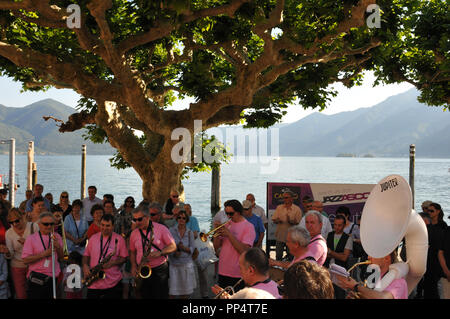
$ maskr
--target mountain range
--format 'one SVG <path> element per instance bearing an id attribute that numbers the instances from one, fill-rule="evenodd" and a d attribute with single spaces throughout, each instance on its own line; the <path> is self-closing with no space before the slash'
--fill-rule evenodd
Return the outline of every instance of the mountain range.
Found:
<path id="1" fill-rule="evenodd" d="M 416 144 L 416 157 L 443 158 L 450 157 L 450 112 L 443 112 L 442 108 L 432 107 L 417 102 L 418 90 L 412 89 L 403 93 L 388 98 L 382 102 L 371 107 L 329 115 L 316 112 L 294 123 L 277 125 L 279 136 L 279 156 L 336 156 L 340 154 L 355 156 L 397 157 L 409 156 L 409 144 Z M 76 110 L 53 99 L 46 99 L 21 108 L 0 105 L 0 139 L 8 139 L 12 137 L 16 138 L 16 151 L 26 153 L 29 141 L 34 141 L 36 154 L 80 154 L 82 144 L 86 144 L 88 155 L 113 154 L 114 149 L 107 144 L 94 144 L 83 139 L 83 131 L 60 134 L 54 120 L 44 121 L 42 116 L 51 116 L 65 121 Z M 0 153 L 7 153 L 8 146 L 0 145 Z M 262 130 L 252 129 L 248 132 L 256 133 L 259 137 Z M 223 136 L 226 136 L 226 127 L 222 127 Z M 268 134 L 269 138 L 271 133 L 269 128 Z M 268 145 L 269 151 L 271 146 L 269 141 Z M 232 150 L 235 154 L 237 149 Z"/>

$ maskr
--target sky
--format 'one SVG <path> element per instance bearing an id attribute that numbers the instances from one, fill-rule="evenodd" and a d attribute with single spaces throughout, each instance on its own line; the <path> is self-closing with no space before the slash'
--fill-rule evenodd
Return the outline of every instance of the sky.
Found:
<path id="1" fill-rule="evenodd" d="M 346 111 L 352 111 L 361 108 L 370 107 L 379 103 L 391 96 L 402 93 L 414 87 L 407 83 L 388 85 L 373 87 L 374 75 L 367 72 L 362 86 L 356 87 L 349 89 L 338 83 L 333 86 L 338 90 L 338 94 L 329 104 L 327 108 L 321 113 L 330 115 Z M 21 84 L 14 81 L 10 78 L 4 76 L 0 78 L 0 104 L 10 107 L 23 107 L 41 100 L 51 98 L 69 106 L 75 108 L 80 97 L 77 93 L 72 90 L 66 89 L 51 89 L 45 92 L 21 92 Z M 316 110 L 304 110 L 297 105 L 293 105 L 288 108 L 287 113 L 283 119 L 283 123 L 291 123 L 297 121 L 306 116 L 312 114 Z M 173 109 L 182 109 L 188 107 L 189 101 L 184 100 L 175 104 Z"/>

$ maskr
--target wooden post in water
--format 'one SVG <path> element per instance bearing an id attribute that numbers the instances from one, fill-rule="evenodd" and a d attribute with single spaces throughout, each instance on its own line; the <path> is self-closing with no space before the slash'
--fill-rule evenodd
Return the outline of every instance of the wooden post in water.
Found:
<path id="1" fill-rule="evenodd" d="M 211 210 L 214 216 L 214 214 L 220 209 L 221 193 L 220 195 L 221 190 L 220 185 L 221 176 L 220 171 L 220 164 L 217 168 L 213 168 L 212 170 L 212 174 L 211 195 Z"/>
<path id="2" fill-rule="evenodd" d="M 414 184 L 415 172 L 415 146 L 416 145 L 412 144 L 410 146 L 410 158 L 409 177 L 409 182 L 412 193 L 412 207 L 414 210 L 415 196 Z"/>
<path id="3" fill-rule="evenodd" d="M 32 190 L 33 186 L 33 173 L 34 153 L 34 143 L 35 142 L 31 141 L 28 144 L 28 151 L 27 158 L 28 156 L 27 175 L 27 186 L 26 190 Z"/>
<path id="4" fill-rule="evenodd" d="M 81 193 L 80 198 L 83 199 L 85 198 L 86 194 L 86 146 L 84 143 L 82 146 L 81 171 Z"/>
<path id="5" fill-rule="evenodd" d="M 33 162 L 32 165 L 32 188 L 30 189 L 34 189 L 35 184 L 36 186 L 37 180 L 37 166 L 35 162 Z"/>
<path id="6" fill-rule="evenodd" d="M 9 161 L 10 159 L 9 176 L 9 200 L 13 208 L 15 205 L 15 191 L 16 193 L 15 184 L 16 184 L 15 179 L 15 139 L 11 137 L 10 142 L 10 154 Z"/>

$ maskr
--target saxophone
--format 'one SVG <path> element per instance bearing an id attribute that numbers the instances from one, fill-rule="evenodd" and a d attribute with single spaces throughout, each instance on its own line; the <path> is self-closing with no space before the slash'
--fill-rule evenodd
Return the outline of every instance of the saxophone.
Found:
<path id="1" fill-rule="evenodd" d="M 150 277 L 152 272 L 151 268 L 148 264 L 147 266 L 148 258 L 152 248 L 153 236 L 153 224 L 151 227 L 151 236 L 150 241 L 148 245 L 143 254 L 141 261 L 138 266 L 136 277 L 135 275 L 133 286 L 139 289 L 140 288 L 142 283 L 142 279 L 145 279 Z"/>
<path id="2" fill-rule="evenodd" d="M 103 265 L 104 265 L 109 262 L 114 255 L 115 255 L 117 247 L 118 239 L 115 239 L 115 244 L 114 251 L 101 260 L 101 262 L 100 262 L 90 270 L 90 275 L 83 280 L 82 283 L 89 287 L 92 283 L 100 279 L 104 279 L 106 278 L 106 274 L 104 270 L 103 269 Z"/>

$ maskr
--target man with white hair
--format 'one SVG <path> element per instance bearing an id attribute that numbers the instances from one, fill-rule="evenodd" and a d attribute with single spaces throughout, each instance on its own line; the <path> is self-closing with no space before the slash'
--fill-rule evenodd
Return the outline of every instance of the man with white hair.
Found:
<path id="1" fill-rule="evenodd" d="M 327 245 L 325 239 L 321 236 L 321 231 L 323 224 L 322 220 L 323 216 L 319 212 L 315 211 L 310 211 L 304 216 L 306 228 L 310 234 L 311 240 L 308 246 L 308 250 L 305 257 L 308 256 L 313 257 L 316 261 L 321 266 L 325 263 L 327 255 Z"/>
<path id="2" fill-rule="evenodd" d="M 325 217 L 322 213 L 322 223 L 321 234 L 323 238 L 326 238 L 329 232 L 333 231 L 333 229 L 330 222 L 328 217 Z M 303 218 L 300 223 L 299 225 L 305 228 L 306 228 L 305 222 L 305 218 Z M 316 212 L 320 213 L 319 211 L 313 210 L 309 210 L 309 212 Z"/>
<path id="3" fill-rule="evenodd" d="M 289 228 L 288 231 L 286 243 L 288 247 L 289 251 L 295 258 L 291 261 L 279 261 L 272 259 L 269 260 L 270 266 L 277 266 L 286 269 L 295 263 L 301 260 L 305 259 L 314 261 L 312 257 L 307 257 L 308 247 L 310 240 L 310 236 L 308 231 L 304 228 L 298 225 Z"/>

